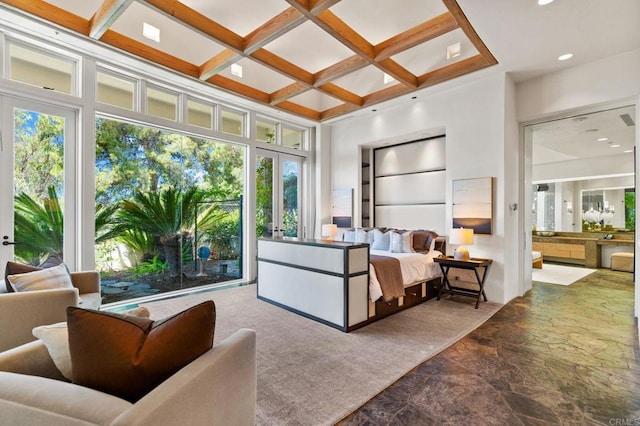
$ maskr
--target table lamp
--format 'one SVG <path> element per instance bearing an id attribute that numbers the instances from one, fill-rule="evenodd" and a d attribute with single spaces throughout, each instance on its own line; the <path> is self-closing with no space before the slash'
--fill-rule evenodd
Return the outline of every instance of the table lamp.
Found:
<path id="1" fill-rule="evenodd" d="M 454 252 L 454 259 L 459 260 L 467 261 L 470 259 L 469 252 L 463 245 L 469 245 L 473 244 L 473 229 L 469 228 L 454 228 L 450 230 L 449 239 L 449 243 L 459 245 Z"/>
<path id="2" fill-rule="evenodd" d="M 331 241 L 333 241 L 334 236 L 337 235 L 338 229 L 336 224 L 323 224 L 321 230 L 321 236 L 325 239 Z"/>

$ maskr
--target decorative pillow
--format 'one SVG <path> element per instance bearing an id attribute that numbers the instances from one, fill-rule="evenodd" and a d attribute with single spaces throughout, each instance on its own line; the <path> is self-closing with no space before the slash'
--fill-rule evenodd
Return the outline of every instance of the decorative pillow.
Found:
<path id="1" fill-rule="evenodd" d="M 366 230 L 362 228 L 357 228 L 355 231 L 355 242 L 360 243 L 369 243 L 369 244 L 373 243 L 373 240 L 374 236 L 372 230 Z"/>
<path id="2" fill-rule="evenodd" d="M 52 289 L 73 288 L 71 278 L 65 264 L 61 264 L 51 268 L 43 269 L 25 273 L 10 275 L 7 276 L 7 280 L 14 290 L 18 292 Z"/>
<path id="3" fill-rule="evenodd" d="M 72 367 L 69 346 L 67 322 L 61 322 L 59 323 L 35 327 L 32 331 L 33 336 L 41 340 L 45 345 L 51 358 L 56 366 L 67 379 L 72 380 Z M 127 311 L 121 313 L 124 315 L 131 315 L 145 318 L 149 318 L 149 310 L 145 307 L 140 307 Z"/>
<path id="4" fill-rule="evenodd" d="M 5 280 L 6 284 L 7 292 L 13 292 L 15 291 L 12 286 L 8 282 L 7 277 L 10 275 L 14 275 L 26 273 L 41 270 L 42 268 L 37 267 L 14 262 L 8 261 L 5 268 Z"/>
<path id="5" fill-rule="evenodd" d="M 406 231 L 402 233 L 398 232 L 390 232 L 390 247 L 388 251 L 398 253 L 413 253 L 412 244 L 412 231 Z"/>
<path id="6" fill-rule="evenodd" d="M 427 252 L 433 250 L 433 246 L 435 243 L 435 238 L 439 237 L 436 232 L 428 230 L 413 230 L 413 250 L 416 252 Z"/>
<path id="7" fill-rule="evenodd" d="M 45 261 L 40 264 L 38 267 L 42 269 L 57 266 L 63 263 L 63 258 L 58 254 L 50 254 Z"/>
<path id="8" fill-rule="evenodd" d="M 173 316 L 157 322 L 144 318 L 67 306 L 67 318 L 73 383 L 88 387 L 114 395 L 134 403 L 176 372 L 212 348 L 215 325 L 215 306 L 213 301 L 206 301 Z"/>
<path id="9" fill-rule="evenodd" d="M 373 242 L 371 246 L 371 250 L 376 250 L 389 251 L 390 243 L 390 237 L 391 231 L 385 232 L 379 229 L 375 228 L 373 230 Z"/>
<path id="10" fill-rule="evenodd" d="M 352 243 L 356 241 L 356 233 L 355 229 L 348 229 L 344 231 L 342 240 L 345 242 L 352 242 Z"/>

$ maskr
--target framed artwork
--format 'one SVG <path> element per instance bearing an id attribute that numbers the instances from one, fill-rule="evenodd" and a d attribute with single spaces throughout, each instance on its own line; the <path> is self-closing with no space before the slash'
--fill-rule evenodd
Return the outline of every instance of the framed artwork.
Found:
<path id="1" fill-rule="evenodd" d="M 453 180 L 452 204 L 453 212 L 452 211 L 453 228 L 470 228 L 474 229 L 474 234 L 492 234 L 493 189 L 493 177 L 487 177 L 485 178 L 478 178 Z"/>
<path id="2" fill-rule="evenodd" d="M 353 190 L 349 188 L 350 189 L 334 189 L 332 196 L 332 223 L 337 225 L 340 228 L 351 228 L 353 223 Z"/>

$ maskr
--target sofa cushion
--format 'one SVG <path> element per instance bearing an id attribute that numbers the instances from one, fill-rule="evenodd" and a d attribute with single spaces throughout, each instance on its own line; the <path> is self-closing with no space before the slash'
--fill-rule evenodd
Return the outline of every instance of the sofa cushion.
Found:
<path id="1" fill-rule="evenodd" d="M 67 318 L 69 338 L 69 345 L 72 367 L 72 382 L 118 396 L 131 402 L 135 402 L 183 367 L 207 351 L 212 347 L 215 324 L 215 306 L 213 301 L 206 301 L 166 319 L 154 322 L 150 319 L 114 313 L 91 310 L 71 306 L 67 308 Z"/>
<path id="2" fill-rule="evenodd" d="M 72 367 L 69 346 L 67 322 L 61 322 L 59 323 L 35 327 L 32 331 L 33 335 L 44 343 L 51 358 L 57 368 L 67 379 L 72 380 Z M 139 307 L 121 313 L 127 315 L 132 315 L 145 318 L 149 318 L 150 314 L 148 309 L 144 307 Z"/>
<path id="3" fill-rule="evenodd" d="M 30 272 L 7 275 L 7 281 L 14 291 L 20 292 L 25 291 L 33 291 L 49 289 L 74 288 L 68 271 L 66 265 L 61 264 L 50 268 L 37 270 Z"/>
<path id="4" fill-rule="evenodd" d="M 5 267 L 5 280 L 7 292 L 15 292 L 11 285 L 7 281 L 8 275 L 13 275 L 26 273 L 41 270 L 42 268 L 37 267 L 14 262 L 8 261 Z"/>

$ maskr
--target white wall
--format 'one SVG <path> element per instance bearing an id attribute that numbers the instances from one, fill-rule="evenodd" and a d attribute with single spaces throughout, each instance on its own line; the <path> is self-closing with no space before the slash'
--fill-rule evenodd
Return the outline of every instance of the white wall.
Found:
<path id="1" fill-rule="evenodd" d="M 444 128 L 446 135 L 446 175 L 447 225 L 451 225 L 451 180 L 478 177 L 494 176 L 494 234 L 489 236 L 477 235 L 473 246 L 469 247 L 472 256 L 493 258 L 494 262 L 487 279 L 486 290 L 490 300 L 505 303 L 518 293 L 517 280 L 504 278 L 516 276 L 511 272 L 505 272 L 505 264 L 507 269 L 516 268 L 517 263 L 512 250 L 505 250 L 505 242 L 513 235 L 505 235 L 505 228 L 516 228 L 510 224 L 518 219 L 515 214 L 507 216 L 508 208 L 505 202 L 505 165 L 513 160 L 505 157 L 505 104 L 508 79 L 504 74 L 495 74 L 485 78 L 401 105 L 385 108 L 378 108 L 380 112 L 348 119 L 332 125 L 332 184 L 334 188 L 354 188 L 356 199 L 359 199 L 359 152 L 362 145 L 390 144 L 435 135 Z M 509 131 L 511 144 L 517 143 L 517 130 L 512 125 Z M 508 91 L 512 101 L 508 104 L 516 104 L 512 86 Z M 438 234 L 447 235 L 449 229 L 437 229 Z M 429 228 L 429 224 L 425 222 L 424 227 Z M 359 210 L 354 214 L 359 217 Z"/>

